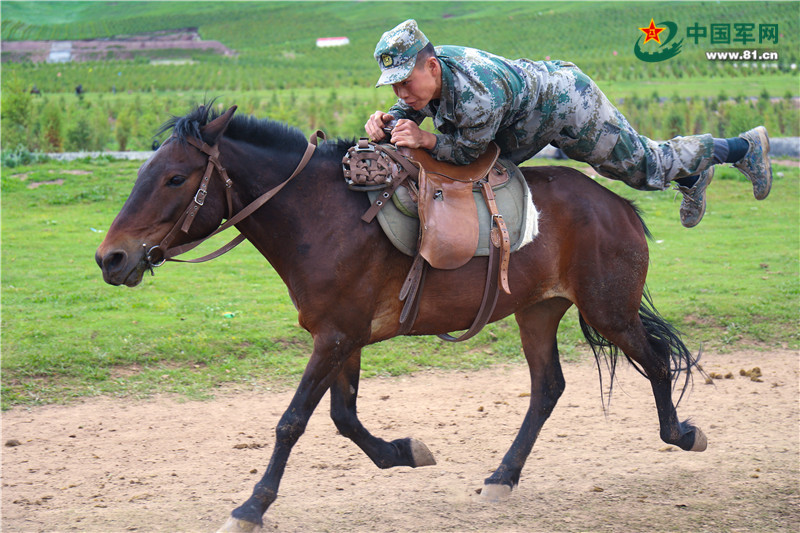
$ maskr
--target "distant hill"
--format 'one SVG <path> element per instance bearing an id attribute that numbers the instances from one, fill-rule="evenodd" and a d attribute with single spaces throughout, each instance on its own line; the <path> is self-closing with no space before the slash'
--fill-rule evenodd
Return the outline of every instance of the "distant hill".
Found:
<path id="1" fill-rule="evenodd" d="M 188 56 L 197 51 L 209 51 L 223 55 L 233 55 L 234 52 L 217 41 L 200 39 L 195 27 L 181 30 L 164 30 L 140 34 L 115 36 L 111 38 L 87 39 L 72 41 L 8 41 L 3 44 L 4 60 L 16 62 L 29 61 L 34 63 L 45 62 L 128 60 L 143 57 L 150 59 L 159 56 L 163 58 L 171 52 L 175 57 Z"/>

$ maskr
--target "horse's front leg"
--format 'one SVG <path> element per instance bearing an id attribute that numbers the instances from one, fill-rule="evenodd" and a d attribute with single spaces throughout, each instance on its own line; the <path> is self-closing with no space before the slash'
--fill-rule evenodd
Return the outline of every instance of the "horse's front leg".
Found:
<path id="1" fill-rule="evenodd" d="M 331 387 L 331 417 L 340 433 L 357 444 L 378 467 L 383 469 L 398 466 L 418 467 L 436 464 L 433 456 L 425 444 L 415 439 L 407 438 L 399 439 L 389 442 L 373 436 L 362 424 L 358 418 L 356 404 L 359 384 L 361 353 L 358 349 L 345 363 L 343 369 Z"/>
<path id="2" fill-rule="evenodd" d="M 291 403 L 281 418 L 276 429 L 276 441 L 270 462 L 263 477 L 255 486 L 251 497 L 242 505 L 234 510 L 230 518 L 219 531 L 224 532 L 247 532 L 257 530 L 262 524 L 262 516 L 276 499 L 280 482 L 292 448 L 306 428 L 311 415 L 321 399 L 339 374 L 343 366 L 352 354 L 359 353 L 359 349 L 354 342 L 338 333 L 314 336 L 314 349 Z"/>

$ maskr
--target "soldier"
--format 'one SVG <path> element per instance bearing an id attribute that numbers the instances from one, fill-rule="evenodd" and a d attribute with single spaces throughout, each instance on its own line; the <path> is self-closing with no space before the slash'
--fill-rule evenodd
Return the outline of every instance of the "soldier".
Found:
<path id="1" fill-rule="evenodd" d="M 399 100 L 388 112 L 376 111 L 365 124 L 365 130 L 373 141 L 385 138 L 383 127 L 397 119 L 390 141 L 399 146 L 428 149 L 436 159 L 467 165 L 484 152 L 492 140 L 500 146 L 502 156 L 520 165 L 550 143 L 556 146 L 572 159 L 588 163 L 601 175 L 621 181 L 638 190 L 666 190 L 674 180 L 683 196 L 680 211 L 681 223 L 688 228 L 697 225 L 706 211 L 705 191 L 713 177 L 715 164 L 730 163 L 744 173 L 752 183 L 755 199 L 762 200 L 769 194 L 772 181 L 768 136 L 765 128 L 760 126 L 730 139 L 713 138 L 711 134 L 676 137 L 666 142 L 657 142 L 638 134 L 589 77 L 572 63 L 560 61 L 511 60 L 476 49 L 457 46 L 433 46 L 412 19 L 383 34 L 373 54 L 383 72 L 376 86 L 391 85 Z M 432 117 L 438 134 L 427 132 L 418 127 L 425 117 Z"/>

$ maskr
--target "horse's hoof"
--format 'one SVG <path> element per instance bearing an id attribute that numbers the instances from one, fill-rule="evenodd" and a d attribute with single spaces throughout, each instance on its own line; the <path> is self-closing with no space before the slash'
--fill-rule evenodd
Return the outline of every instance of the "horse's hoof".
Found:
<path id="1" fill-rule="evenodd" d="M 512 489 L 509 485 L 503 484 L 486 484 L 481 491 L 480 496 L 483 501 L 490 502 L 499 502 L 507 499 L 511 496 Z"/>
<path id="2" fill-rule="evenodd" d="M 437 464 L 434 457 L 427 446 L 421 441 L 411 438 L 410 441 L 410 448 L 415 467 L 428 466 Z"/>
<path id="3" fill-rule="evenodd" d="M 699 428 L 694 428 L 695 435 L 695 439 L 690 451 L 699 452 L 705 451 L 707 448 L 707 439 L 705 435 Z"/>
<path id="4" fill-rule="evenodd" d="M 261 527 L 260 525 L 249 522 L 231 517 L 230 516 L 225 523 L 216 533 L 257 533 L 261 531 Z"/>

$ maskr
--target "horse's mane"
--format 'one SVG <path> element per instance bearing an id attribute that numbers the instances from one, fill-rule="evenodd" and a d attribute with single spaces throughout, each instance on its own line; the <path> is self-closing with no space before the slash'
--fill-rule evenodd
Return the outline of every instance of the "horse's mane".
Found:
<path id="1" fill-rule="evenodd" d="M 266 118 L 260 119 L 251 115 L 240 114 L 233 117 L 225 132 L 224 136 L 234 140 L 244 141 L 257 146 L 276 148 L 284 152 L 304 152 L 308 142 L 306 137 L 300 129 L 281 122 Z M 201 138 L 201 128 L 222 114 L 214 108 L 213 101 L 198 106 L 183 116 L 173 116 L 162 125 L 156 134 L 158 136 L 171 131 L 172 135 L 182 142 L 190 137 Z M 333 141 L 320 144 L 320 153 L 329 153 L 341 157 L 347 149 L 355 144 L 355 139 L 337 139 Z"/>

